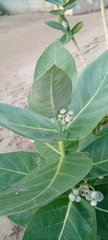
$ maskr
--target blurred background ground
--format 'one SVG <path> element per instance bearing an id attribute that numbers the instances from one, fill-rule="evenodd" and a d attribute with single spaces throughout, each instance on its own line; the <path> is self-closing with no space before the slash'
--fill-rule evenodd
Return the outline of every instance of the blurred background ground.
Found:
<path id="1" fill-rule="evenodd" d="M 48 27 L 44 23 L 44 19 L 51 19 L 56 20 L 57 17 L 48 14 L 25 13 L 27 14 L 22 14 L 7 16 L 0 16 L 0 102 L 6 103 L 21 107 L 26 108 L 27 105 L 26 98 L 28 90 L 32 83 L 34 71 L 37 60 L 43 51 L 52 41 L 61 36 L 61 32 Z M 75 16 L 72 16 L 71 21 L 71 26 L 73 26 L 79 21 L 83 21 L 84 25 L 83 29 L 76 35 L 76 40 L 77 40 L 83 54 L 85 60 L 87 64 L 91 62 L 102 53 L 106 50 L 104 33 L 102 21 L 101 16 L 101 12 L 99 11 L 97 12 L 91 12 L 87 14 Z M 22 138 L 15 134 L 10 132 L 2 127 L 0 127 L 0 153 L 2 153 L 20 150 L 27 150 L 34 151 L 30 140 Z M 5 217 L 0 217 L 0 240 L 22 240 L 23 230 L 12 223 Z M 78 68 L 78 73 L 82 72 L 83 66 L 79 58 L 75 48 L 71 41 L 66 47 L 74 57 Z M 108 17 L 108 8 L 106 11 Z"/>

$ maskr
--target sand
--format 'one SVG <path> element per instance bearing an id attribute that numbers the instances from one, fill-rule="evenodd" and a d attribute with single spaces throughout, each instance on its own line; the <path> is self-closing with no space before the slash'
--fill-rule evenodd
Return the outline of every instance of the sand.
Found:
<path id="1" fill-rule="evenodd" d="M 25 14 L 22 14 L 7 16 L 0 17 L 0 102 L 6 103 L 25 108 L 27 106 L 26 97 L 28 90 L 32 83 L 34 71 L 37 60 L 44 50 L 52 41 L 61 36 L 61 32 L 50 28 L 44 24 L 44 19 L 52 19 L 56 20 L 56 18 L 51 15 L 47 14 L 42 14 L 29 13 Z M 76 16 L 72 16 L 71 21 L 71 26 L 73 26 L 79 21 L 83 21 L 84 25 L 83 29 L 75 36 L 81 50 L 84 58 L 87 64 L 88 64 L 106 50 L 104 31 L 100 11 L 98 12 L 92 12 L 82 15 Z M 34 150 L 30 140 L 25 139 L 7 130 L 0 126 L 0 153 L 4 153 L 9 152 L 20 150 L 28 150 L 32 151 Z M 7 217 L 0 217 L 0 240 L 21 240 L 23 234 L 23 230 L 9 221 Z M 84 68 L 79 58 L 75 48 L 73 42 L 71 42 L 65 46 L 72 54 L 75 58 L 79 74 Z M 108 8 L 106 12 L 108 16 Z"/>

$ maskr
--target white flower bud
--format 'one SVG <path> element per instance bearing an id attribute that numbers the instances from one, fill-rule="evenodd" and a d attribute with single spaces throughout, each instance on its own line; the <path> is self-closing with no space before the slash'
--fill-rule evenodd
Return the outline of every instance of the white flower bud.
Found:
<path id="1" fill-rule="evenodd" d="M 71 109 L 69 112 L 69 115 L 73 115 L 74 113 Z"/>
<path id="2" fill-rule="evenodd" d="M 76 198 L 74 194 L 70 193 L 72 194 L 69 194 L 69 199 L 73 202 L 74 202 Z"/>
<path id="3" fill-rule="evenodd" d="M 97 204 L 98 203 L 94 200 L 91 201 L 91 206 L 96 206 Z"/>
<path id="4" fill-rule="evenodd" d="M 76 196 L 75 200 L 76 202 L 80 202 L 81 201 L 81 197 L 80 196 Z"/>
<path id="5" fill-rule="evenodd" d="M 33 140 L 31 140 L 31 142 L 36 142 Z"/>
<path id="6" fill-rule="evenodd" d="M 60 111 L 60 114 L 65 114 L 67 112 L 66 109 L 62 108 Z"/>
<path id="7" fill-rule="evenodd" d="M 74 195 L 78 195 L 79 194 L 79 190 L 78 189 L 74 189 L 73 192 Z"/>
<path id="8" fill-rule="evenodd" d="M 58 114 L 58 117 L 59 119 L 63 117 L 62 116 L 61 114 Z"/>
<path id="9" fill-rule="evenodd" d="M 66 123 L 64 119 L 62 119 L 61 122 L 64 126 Z"/>
<path id="10" fill-rule="evenodd" d="M 99 176 L 100 179 L 103 179 L 105 177 L 103 176 Z"/>
<path id="11" fill-rule="evenodd" d="M 65 120 L 68 124 L 71 120 L 72 122 L 73 117 L 72 119 L 72 116 L 67 116 L 66 115 Z"/>
<path id="12" fill-rule="evenodd" d="M 98 195 L 96 191 L 92 191 L 91 196 L 93 199 L 97 199 L 95 198 L 99 196 Z"/>
<path id="13" fill-rule="evenodd" d="M 97 191 L 97 195 L 95 199 L 97 202 L 101 202 L 104 198 L 103 194 L 101 192 Z"/>

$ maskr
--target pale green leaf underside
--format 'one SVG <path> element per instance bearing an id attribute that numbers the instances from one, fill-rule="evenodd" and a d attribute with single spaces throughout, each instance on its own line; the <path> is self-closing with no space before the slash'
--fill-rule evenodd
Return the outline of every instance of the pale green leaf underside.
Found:
<path id="1" fill-rule="evenodd" d="M 86 174 L 90 171 L 92 164 L 91 160 L 83 153 L 73 153 L 71 156 L 58 159 L 54 159 L 54 161 L 50 163 L 50 158 L 49 160 L 49 164 L 43 164 L 43 167 L 41 166 L 37 168 L 32 171 L 25 177 L 21 180 L 14 186 L 0 195 L 0 215 L 11 215 L 16 213 L 19 212 L 34 208 L 46 204 L 69 189 L 71 187 L 76 184 L 83 179 Z"/>
<path id="2" fill-rule="evenodd" d="M 30 139 L 42 141 L 48 141 L 46 142 L 53 141 L 58 141 L 62 140 L 66 138 L 66 132 L 60 132 L 58 129 L 58 127 L 55 122 L 52 122 L 52 119 L 49 119 L 38 114 L 34 114 L 34 113 L 27 110 L 16 107 L 9 105 L 0 103 L 0 125 L 22 136 L 26 137 Z"/>
<path id="3" fill-rule="evenodd" d="M 58 142 L 54 142 L 50 144 L 51 143 L 45 143 L 37 141 L 35 141 L 34 144 L 34 146 L 37 150 L 40 155 L 46 159 L 50 158 L 49 157 L 53 159 L 61 155 L 59 147 L 59 143 Z M 71 155 L 72 153 L 77 151 L 78 147 L 78 141 L 71 142 L 69 141 L 65 141 L 65 150 L 66 154 Z"/>
<path id="4" fill-rule="evenodd" d="M 90 172 L 87 176 L 87 178 L 91 178 L 100 176 L 104 175 L 108 173 L 108 133 L 107 133 L 103 135 L 99 138 L 94 141 L 89 145 L 85 148 L 84 147 L 83 152 L 85 152 L 89 153 L 89 155 L 93 162 L 93 164 L 92 168 Z"/>
<path id="5" fill-rule="evenodd" d="M 17 225 L 22 227 L 27 228 L 28 225 L 31 220 L 36 212 L 36 209 L 31 209 L 20 213 L 14 214 L 10 216 L 7 217 L 11 220 L 11 221 Z"/>
<path id="6" fill-rule="evenodd" d="M 35 70 L 34 76 L 34 80 L 36 79 L 44 73 L 54 65 L 55 65 L 59 68 L 63 70 L 70 78 L 72 82 L 72 86 L 73 90 L 73 92 L 75 88 L 77 83 L 77 71 L 75 62 L 72 56 L 67 49 L 65 49 L 61 43 L 60 43 L 58 39 L 57 39 L 47 47 L 38 60 L 37 63 Z"/>
<path id="7" fill-rule="evenodd" d="M 28 227 L 24 235 L 23 240 L 31 240 L 29 239 L 36 240 L 34 239 L 41 240 L 43 239 L 52 240 L 95 240 L 96 234 L 96 223 L 95 210 L 86 199 L 82 199 L 81 203 L 73 203 L 69 201 L 68 197 L 68 193 L 67 192 L 67 196 L 62 196 L 46 206 L 43 207 L 39 209 L 33 218 Z"/>
<path id="8" fill-rule="evenodd" d="M 43 158 L 48 159 L 50 155 L 50 159 L 54 159 L 58 158 L 58 153 L 60 157 L 61 154 L 59 148 L 59 143 L 57 142 L 53 142 L 52 144 L 52 141 L 50 145 L 50 143 L 45 143 L 37 141 L 35 141 L 34 144 L 34 146 L 38 152 Z"/>
<path id="9" fill-rule="evenodd" d="M 71 108 L 74 112 L 74 118 L 72 122 L 68 124 L 68 138 L 72 140 L 79 139 L 83 138 L 84 137 L 89 134 L 92 130 L 108 111 L 108 50 L 105 52 L 88 66 L 84 69 L 82 73 L 79 77 L 78 82 L 75 93 L 72 100 Z"/>
<path id="10" fill-rule="evenodd" d="M 32 152 L 14 152 L 12 153 L 0 154 L 0 192 L 2 192 L 10 188 L 16 184 L 18 182 L 24 177 L 28 175 L 28 173 L 34 169 L 40 164 L 42 164 L 42 159 L 38 153 Z"/>
<path id="11" fill-rule="evenodd" d="M 53 65 L 52 67 L 37 79 L 34 82 L 29 92 L 28 97 L 28 102 L 29 106 L 33 111 L 38 113 L 44 116 L 51 117 L 49 118 L 57 117 L 57 115 L 59 112 L 61 108 L 65 108 L 71 101 L 72 95 L 72 84 L 71 80 L 67 74 L 61 69 Z"/>

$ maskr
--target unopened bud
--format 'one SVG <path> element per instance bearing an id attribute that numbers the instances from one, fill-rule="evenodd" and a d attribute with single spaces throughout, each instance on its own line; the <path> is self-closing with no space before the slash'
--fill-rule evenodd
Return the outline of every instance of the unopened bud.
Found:
<path id="1" fill-rule="evenodd" d="M 81 200 L 81 197 L 80 196 L 76 196 L 76 197 L 75 201 L 78 202 L 82 201 Z"/>
<path id="2" fill-rule="evenodd" d="M 91 206 L 96 206 L 97 204 L 98 203 L 94 200 L 91 201 Z"/>
<path id="3" fill-rule="evenodd" d="M 73 202 L 74 202 L 76 198 L 74 194 L 70 193 L 72 194 L 69 194 L 69 199 Z"/>
<path id="4" fill-rule="evenodd" d="M 73 115 L 74 113 L 71 109 L 69 112 L 69 115 Z"/>
<path id="5" fill-rule="evenodd" d="M 73 191 L 74 195 L 78 195 L 79 194 L 79 190 L 78 189 L 74 189 Z"/>
<path id="6" fill-rule="evenodd" d="M 65 114 L 67 112 L 66 109 L 62 108 L 60 111 L 60 114 Z"/>
<path id="7" fill-rule="evenodd" d="M 67 116 L 66 115 L 65 120 L 68 124 L 71 120 L 72 122 L 72 116 Z"/>

